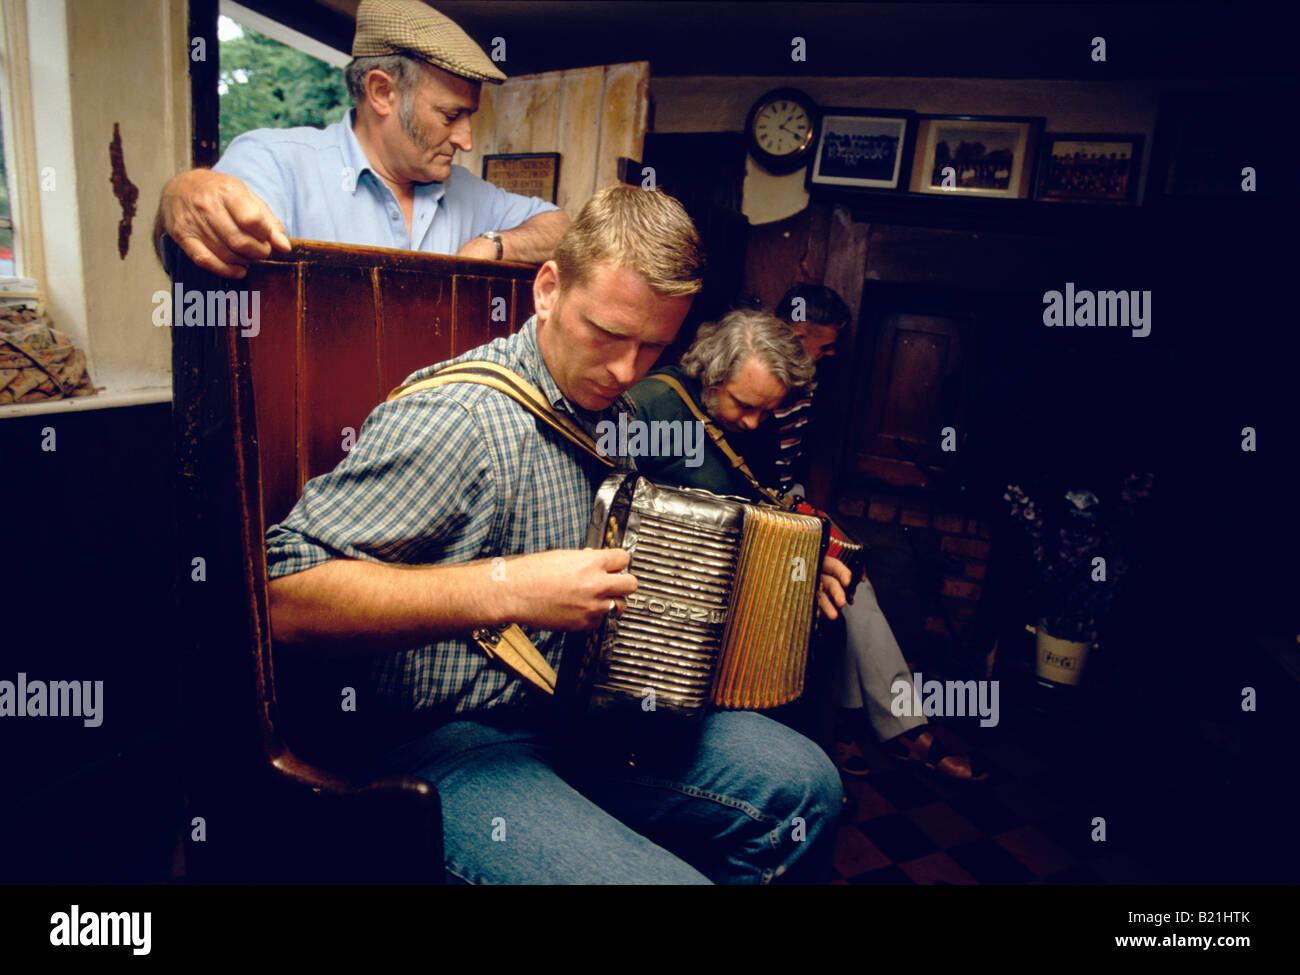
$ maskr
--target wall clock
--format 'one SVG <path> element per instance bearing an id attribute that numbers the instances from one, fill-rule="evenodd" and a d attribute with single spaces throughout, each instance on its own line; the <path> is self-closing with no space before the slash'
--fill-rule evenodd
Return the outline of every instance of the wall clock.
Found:
<path id="1" fill-rule="evenodd" d="M 749 152 L 759 164 L 771 172 L 781 174 L 792 172 L 808 164 L 815 149 L 818 118 L 818 108 L 809 96 L 794 88 L 780 88 L 769 92 L 760 97 L 751 109 L 746 122 L 746 134 Z"/>

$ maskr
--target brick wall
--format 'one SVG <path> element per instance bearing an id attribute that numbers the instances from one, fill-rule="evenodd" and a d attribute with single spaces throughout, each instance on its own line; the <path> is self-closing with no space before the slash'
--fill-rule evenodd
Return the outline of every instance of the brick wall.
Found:
<path id="1" fill-rule="evenodd" d="M 929 650 L 943 655 L 964 650 L 967 656 L 983 655 L 990 649 L 979 639 L 981 608 L 993 535 L 990 524 L 970 518 L 938 501 L 874 494 L 864 503 L 842 505 L 843 513 L 865 517 L 864 534 L 879 540 L 895 532 L 909 536 L 899 544 L 909 547 L 914 543 L 925 563 L 917 566 L 914 557 L 910 560 L 918 571 L 894 574 L 894 578 L 875 578 L 869 556 L 867 570 L 878 592 L 901 586 L 924 589 L 912 604 L 919 607 L 924 621 L 918 627 L 930 645 Z M 912 659 L 923 647 L 904 648 L 905 655 Z M 890 621 L 897 629 L 908 629 L 909 620 Z M 950 624 L 955 629 L 961 645 L 951 639 Z"/>

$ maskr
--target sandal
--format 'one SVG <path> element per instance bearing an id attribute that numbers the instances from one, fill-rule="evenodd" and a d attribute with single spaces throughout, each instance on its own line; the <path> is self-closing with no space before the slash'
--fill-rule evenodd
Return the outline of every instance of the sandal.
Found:
<path id="1" fill-rule="evenodd" d="M 870 767 L 858 744 L 853 741 L 837 740 L 834 747 L 834 757 L 835 763 L 841 775 L 853 778 L 861 778 L 867 776 L 870 772 Z"/>
<path id="2" fill-rule="evenodd" d="M 988 771 L 976 771 L 969 756 L 952 754 L 925 725 L 924 725 L 896 737 L 884 743 L 891 755 L 900 761 L 916 763 L 958 781 L 972 782 L 983 781 L 989 778 Z"/>

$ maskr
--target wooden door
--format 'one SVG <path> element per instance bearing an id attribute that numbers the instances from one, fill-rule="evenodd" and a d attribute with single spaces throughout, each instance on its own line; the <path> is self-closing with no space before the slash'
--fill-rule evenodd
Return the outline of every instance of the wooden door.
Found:
<path id="1" fill-rule="evenodd" d="M 932 486 L 915 462 L 919 461 L 939 472 L 951 467 L 952 452 L 944 450 L 944 427 L 952 427 L 955 435 L 949 440 L 960 446 L 963 423 L 965 349 L 968 324 L 963 318 L 893 312 L 882 315 L 877 323 L 874 360 L 868 384 L 860 392 L 860 401 L 853 414 L 864 417 L 853 460 L 859 474 L 899 486 L 918 487 Z"/>

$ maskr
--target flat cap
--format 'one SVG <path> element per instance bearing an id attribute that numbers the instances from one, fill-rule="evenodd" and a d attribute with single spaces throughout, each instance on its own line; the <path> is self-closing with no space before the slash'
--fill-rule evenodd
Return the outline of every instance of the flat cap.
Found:
<path id="1" fill-rule="evenodd" d="M 480 82 L 502 83 L 507 78 L 478 45 L 454 22 L 420 0 L 362 0 L 357 10 L 356 30 L 351 51 L 353 58 L 397 54 L 415 57 L 458 76 Z"/>

